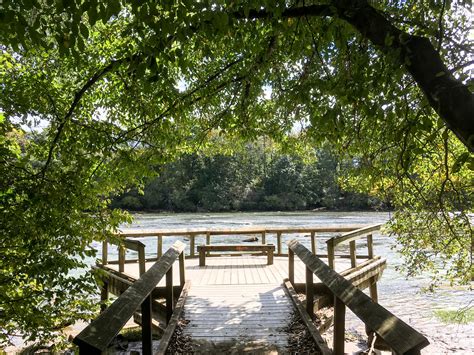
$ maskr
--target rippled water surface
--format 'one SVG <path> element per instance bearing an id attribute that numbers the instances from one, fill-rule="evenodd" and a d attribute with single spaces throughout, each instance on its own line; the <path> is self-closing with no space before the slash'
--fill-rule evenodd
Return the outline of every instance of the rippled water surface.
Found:
<path id="1" fill-rule="evenodd" d="M 387 268 L 378 284 L 380 303 L 389 310 L 429 338 L 431 345 L 422 352 L 426 354 L 474 354 L 474 324 L 460 325 L 461 324 L 446 325 L 436 319 L 433 312 L 438 309 L 454 309 L 474 305 L 473 291 L 444 289 L 431 293 L 423 293 L 421 289 L 429 284 L 429 275 L 422 275 L 408 280 L 395 269 L 404 262 L 394 249 L 396 243 L 392 238 L 379 234 L 374 234 L 374 253 L 387 258 Z M 390 213 L 366 212 L 311 212 L 277 213 L 231 213 L 209 214 L 136 214 L 132 226 L 123 226 L 124 231 L 130 228 L 137 229 L 229 228 L 260 226 L 316 226 L 385 223 L 390 217 Z M 355 318 L 348 315 L 348 329 L 363 334 L 363 327 Z M 212 243 L 226 243 L 239 240 L 234 236 L 213 237 Z M 142 238 L 151 254 L 156 250 L 156 238 Z M 296 237 L 308 247 L 311 240 L 303 235 L 292 235 L 284 236 L 284 241 Z M 321 251 L 325 250 L 325 241 L 330 235 L 318 235 L 318 245 Z M 177 239 L 184 240 L 184 238 L 164 238 L 164 249 Z M 361 254 L 365 248 L 365 244 L 361 240 L 358 245 Z M 270 235 L 266 237 L 268 243 L 274 242 L 274 236 Z M 204 239 L 197 238 L 196 244 L 203 243 Z"/>

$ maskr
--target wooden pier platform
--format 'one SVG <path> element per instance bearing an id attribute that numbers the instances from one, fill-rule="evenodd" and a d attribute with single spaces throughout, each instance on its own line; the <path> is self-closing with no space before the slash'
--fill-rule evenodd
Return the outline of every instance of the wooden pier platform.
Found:
<path id="1" fill-rule="evenodd" d="M 213 351 L 217 352 L 256 353 L 288 353 L 288 335 L 284 329 L 291 319 L 294 308 L 292 301 L 282 285 L 284 279 L 288 277 L 288 257 L 275 257 L 273 265 L 267 265 L 267 256 L 244 255 L 246 256 L 228 256 L 210 257 L 206 259 L 206 266 L 199 266 L 199 260 L 195 258 L 186 259 L 185 266 L 186 279 L 191 281 L 184 307 L 184 319 L 189 322 L 184 329 L 184 335 L 188 335 L 192 340 L 194 349 L 203 352 Z M 305 265 L 298 258 L 295 262 L 295 283 L 305 283 Z M 138 264 L 127 264 L 124 274 L 138 279 L 139 269 Z M 338 270 L 350 269 L 350 259 L 343 259 L 337 265 Z M 179 265 L 175 262 L 173 271 L 174 285 L 179 284 Z M 158 284 L 159 288 L 165 286 L 165 279 Z M 108 266 L 118 271 L 118 265 L 108 265 Z M 154 263 L 146 263 L 147 270 Z"/>
<path id="2" fill-rule="evenodd" d="M 397 353 L 416 354 L 429 343 L 426 338 L 378 304 L 376 284 L 386 266 L 386 260 L 374 254 L 372 233 L 380 229 L 380 224 L 353 230 L 326 240 L 327 254 L 317 254 L 315 234 L 324 231 L 338 232 L 337 228 L 317 227 L 304 229 L 311 233 L 311 251 L 295 239 L 288 242 L 288 254 L 283 254 L 281 246 L 282 233 L 298 233 L 300 229 L 252 230 L 251 233 L 261 233 L 261 247 L 230 244 L 212 247 L 210 236 L 225 233 L 213 230 L 199 231 L 189 237 L 189 259 L 185 255 L 186 245 L 177 240 L 164 254 L 162 248 L 163 231 L 147 232 L 148 236 L 157 238 L 156 257 L 146 258 L 145 243 L 125 238 L 120 242 L 118 260 L 108 260 L 108 242 L 103 243 L 102 260 L 95 268 L 102 269 L 101 300 L 106 301 L 110 292 L 120 297 L 102 313 L 73 340 L 80 348 L 80 354 L 102 353 L 131 317 L 142 326 L 142 354 L 152 354 L 152 328 L 162 335 L 157 353 L 165 354 L 172 341 L 180 317 L 188 321 L 181 333 L 189 337 L 193 351 L 200 353 L 288 353 L 288 336 L 285 330 L 292 318 L 292 313 L 296 310 L 320 354 L 344 354 L 346 306 L 363 321 L 371 336 L 379 337 Z M 320 335 L 330 324 L 317 328 L 312 320 L 317 310 L 328 306 L 334 309 L 332 351 Z M 194 237 L 201 232 L 206 232 L 206 248 L 201 247 L 201 262 L 196 258 Z M 277 248 L 266 244 L 265 238 L 269 232 L 276 233 Z M 238 251 L 239 255 L 224 253 L 203 256 L 210 249 L 220 251 Z M 336 247 L 348 243 L 349 255 L 336 253 Z M 366 254 L 358 254 L 356 242 L 362 240 L 367 250 Z M 135 251 L 137 258 L 127 259 L 127 250 Z M 247 254 L 258 249 L 268 255 L 253 255 Z M 250 232 L 246 229 L 231 231 L 237 235 Z M 305 302 L 301 302 L 298 292 L 304 293 Z M 370 297 L 360 289 L 370 288 Z M 170 237 L 177 232 L 169 232 Z"/>

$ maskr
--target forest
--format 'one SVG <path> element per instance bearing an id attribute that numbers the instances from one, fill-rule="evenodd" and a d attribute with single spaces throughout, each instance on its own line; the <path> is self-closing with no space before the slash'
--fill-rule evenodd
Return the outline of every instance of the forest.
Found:
<path id="1" fill-rule="evenodd" d="M 111 208 L 118 208 L 134 211 L 212 212 L 235 211 L 285 211 L 308 210 L 382 210 L 390 208 L 390 201 L 384 201 L 367 193 L 357 192 L 343 187 L 344 171 L 354 164 L 352 161 L 341 162 L 328 148 L 308 151 L 306 157 L 296 153 L 290 154 L 279 151 L 271 142 L 264 144 L 265 139 L 259 142 L 247 144 L 232 154 L 190 154 L 182 156 L 178 160 L 156 168 L 158 176 L 146 182 L 141 190 L 135 189 L 112 199 Z"/>

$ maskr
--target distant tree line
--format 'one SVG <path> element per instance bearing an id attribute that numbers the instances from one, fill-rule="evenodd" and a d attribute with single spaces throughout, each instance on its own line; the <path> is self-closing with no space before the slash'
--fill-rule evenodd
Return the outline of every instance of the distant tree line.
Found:
<path id="1" fill-rule="evenodd" d="M 273 149 L 269 150 L 256 144 L 246 146 L 244 150 L 231 155 L 221 154 L 208 155 L 188 154 L 175 161 L 158 168 L 158 176 L 147 183 L 141 193 L 135 189 L 113 199 L 112 207 L 138 211 L 154 211 L 158 210 L 182 212 L 211 211 L 286 211 L 316 209 L 320 208 L 352 210 L 389 208 L 388 204 L 368 195 L 344 190 L 338 182 L 338 177 L 344 170 L 344 165 L 327 149 L 314 151 L 314 156 L 307 159 L 297 154 L 283 154 Z"/>

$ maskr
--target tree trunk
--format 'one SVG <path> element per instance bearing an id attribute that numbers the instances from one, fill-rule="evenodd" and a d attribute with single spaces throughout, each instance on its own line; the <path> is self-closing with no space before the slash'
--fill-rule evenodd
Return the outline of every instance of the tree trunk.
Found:
<path id="1" fill-rule="evenodd" d="M 470 151 L 474 153 L 474 96 L 467 87 L 461 81 L 456 79 L 444 64 L 439 54 L 427 38 L 411 35 L 398 29 L 387 19 L 374 8 L 368 4 L 367 0 L 335 0 L 329 5 L 312 5 L 290 8 L 283 11 L 280 16 L 287 18 L 309 16 L 337 16 L 354 26 L 360 33 L 383 51 L 388 52 L 399 49 L 400 53 L 400 64 L 405 66 L 427 98 L 431 106 L 446 124 Z M 272 14 L 263 9 L 250 11 L 246 16 L 243 11 L 232 14 L 237 18 L 270 18 Z"/>
<path id="2" fill-rule="evenodd" d="M 431 106 L 435 110 L 448 126 L 471 152 L 474 152 L 474 96 L 470 91 L 467 86 L 455 78 L 444 64 L 439 54 L 428 39 L 423 37 L 410 35 L 400 30 L 394 26 L 365 0 L 352 1 L 346 0 L 333 1 L 337 7 L 339 16 L 351 24 L 364 36 L 383 50 L 400 49 L 401 61 L 405 66 L 426 96 Z"/>

